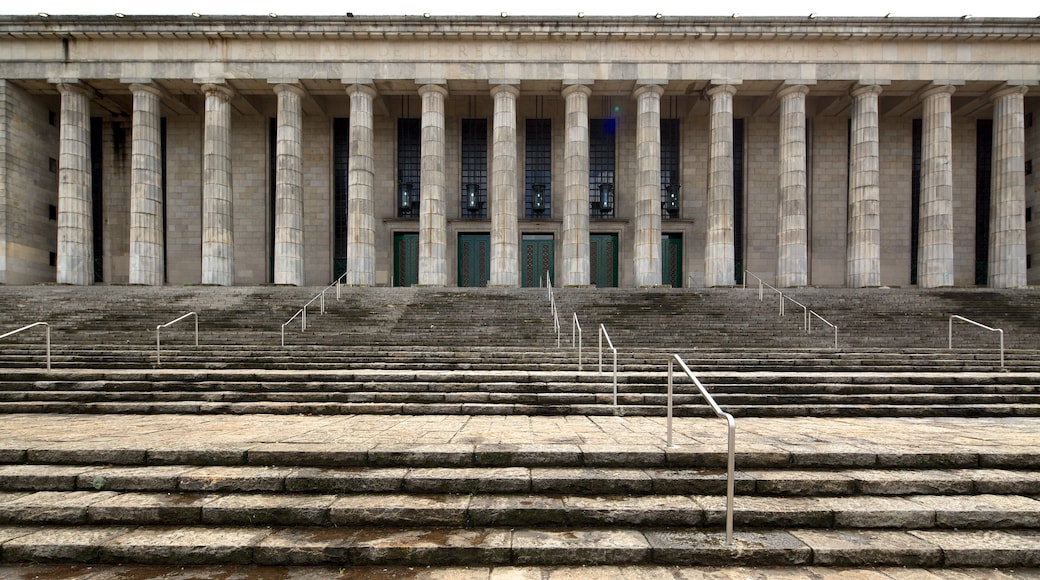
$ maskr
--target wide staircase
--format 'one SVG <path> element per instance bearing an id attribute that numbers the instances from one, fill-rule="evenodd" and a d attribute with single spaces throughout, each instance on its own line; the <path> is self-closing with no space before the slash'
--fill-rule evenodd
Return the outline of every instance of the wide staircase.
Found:
<path id="1" fill-rule="evenodd" d="M 5 562 L 62 562 L 180 565 L 477 566 L 643 565 L 662 566 L 1040 567 L 1040 350 L 1040 291 L 873 289 L 865 290 L 797 289 L 790 295 L 839 328 L 838 334 L 815 318 L 808 334 L 801 309 L 790 302 L 778 317 L 778 296 L 753 289 L 673 290 L 554 289 L 561 333 L 555 331 L 546 289 L 341 289 L 309 304 L 304 331 L 301 315 L 284 324 L 322 289 L 169 287 L 0 287 L 3 332 L 41 320 L 50 323 L 51 357 L 48 371 L 42 326 L 0 341 L 0 422 L 12 430 L 0 444 L 0 554 Z M 316 438 L 321 444 L 290 444 L 278 439 L 279 427 L 312 420 L 316 432 L 327 426 L 416 425 L 415 421 L 459 425 L 487 421 L 487 442 L 475 435 L 464 443 L 419 438 L 406 444 L 361 444 Z M 679 354 L 737 425 L 733 543 L 726 542 L 726 430 L 685 374 L 674 372 L 671 406 L 666 391 L 670 355 Z M 107 423 L 141 437 L 121 440 L 103 430 L 75 442 L 50 443 L 45 434 L 19 440 L 35 424 L 89 431 Z M 220 440 L 238 418 L 269 425 L 273 443 L 231 444 Z M 854 433 L 905 427 L 928 446 L 862 444 Z M 570 436 L 505 443 L 489 434 L 533 430 L 548 420 L 571 426 Z M 580 425 L 591 424 L 634 434 L 617 446 L 582 443 Z M 183 423 L 201 430 L 180 446 L 149 439 L 146 434 Z M 1007 444 L 979 443 L 969 435 L 973 424 L 1011 432 Z M 681 431 L 677 446 L 645 435 L 662 430 L 669 405 Z M 997 334 L 967 323 L 948 324 L 954 314 L 1005 330 L 1003 352 Z M 814 438 L 812 421 L 823 418 L 835 431 Z M 935 420 L 949 441 L 927 441 Z M 616 374 L 600 324 L 617 350 Z M 158 332 L 155 328 L 190 312 L 196 314 Z M 691 429 L 711 432 L 698 441 Z"/>

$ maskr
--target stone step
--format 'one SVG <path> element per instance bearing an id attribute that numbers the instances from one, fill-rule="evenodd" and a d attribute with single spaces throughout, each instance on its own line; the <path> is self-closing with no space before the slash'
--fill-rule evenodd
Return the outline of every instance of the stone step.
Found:
<path id="1" fill-rule="evenodd" d="M 360 493 L 484 494 L 537 493 L 609 495 L 628 494 L 678 494 L 717 495 L 726 493 L 726 471 L 703 468 L 647 468 L 493 467 L 331 467 L 188 465 L 111 466 L 36 464 L 1 464 L 0 469 L 0 492 L 76 491 L 227 493 L 255 493 L 341 494 Z M 839 468 L 821 469 L 738 469 L 735 473 L 735 493 L 739 496 L 805 496 L 1012 495 L 1040 496 L 1040 471 L 1015 469 L 916 469 L 912 468 L 862 469 Z"/>
<path id="2" fill-rule="evenodd" d="M 717 530 L 615 527 L 606 529 L 557 527 L 550 529 L 504 528 L 373 528 L 243 527 L 211 526 L 108 526 L 12 526 L 0 528 L 0 545 L 6 562 L 72 562 L 173 565 L 177 566 L 206 565 L 465 566 L 667 565 L 738 566 L 794 566 L 1031 567 L 1040 566 L 1040 539 L 1034 531 L 966 530 L 895 530 L 811 529 L 736 531 L 732 545 L 725 545 L 725 534 Z"/>

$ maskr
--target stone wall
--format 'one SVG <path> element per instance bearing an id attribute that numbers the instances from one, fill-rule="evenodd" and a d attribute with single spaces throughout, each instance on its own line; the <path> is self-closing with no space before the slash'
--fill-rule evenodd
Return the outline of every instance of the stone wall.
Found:
<path id="1" fill-rule="evenodd" d="M 886 286 L 909 286 L 911 276 L 912 218 L 913 134 L 912 130 L 913 122 L 910 118 L 882 118 L 880 120 L 880 195 L 881 285 Z"/>
<path id="2" fill-rule="evenodd" d="M 1030 101 L 1026 101 L 1025 113 L 1027 118 L 1031 116 L 1032 125 L 1027 124 L 1025 131 L 1025 159 L 1032 162 L 1032 171 L 1025 176 L 1026 192 L 1026 207 L 1030 208 L 1031 218 L 1027 223 L 1027 255 L 1031 256 L 1029 260 L 1030 268 L 1027 269 L 1027 283 L 1031 285 L 1040 285 L 1040 106 L 1029 106 Z"/>
<path id="3" fill-rule="evenodd" d="M 818 118 L 810 120 L 809 189 L 809 210 L 810 230 L 809 234 L 810 284 L 818 286 L 836 286 L 841 287 L 845 286 L 848 197 L 848 120 L 844 118 Z"/>
<path id="4" fill-rule="evenodd" d="M 50 217 L 52 208 L 56 210 L 58 142 L 57 103 L 55 99 L 32 96 L 12 83 L 0 79 L 0 189 L 0 284 L 26 284 L 55 281 L 55 268 L 50 265 L 50 255 L 56 251 L 56 221 Z"/>

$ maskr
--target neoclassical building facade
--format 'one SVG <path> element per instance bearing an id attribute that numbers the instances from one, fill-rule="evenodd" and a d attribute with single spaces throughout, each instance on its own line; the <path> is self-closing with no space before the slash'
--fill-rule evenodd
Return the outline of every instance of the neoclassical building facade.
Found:
<path id="1" fill-rule="evenodd" d="M 352 285 L 536 286 L 548 272 L 556 286 L 709 287 L 738 284 L 748 271 L 777 286 L 981 286 L 1011 288 L 1040 283 L 1040 224 L 1031 217 L 1040 197 L 1033 160 L 1040 156 L 1040 19 L 586 17 L 376 17 L 347 15 L 326 17 L 110 16 L 0 16 L 0 283 L 187 285 L 323 285 L 339 278 Z"/>

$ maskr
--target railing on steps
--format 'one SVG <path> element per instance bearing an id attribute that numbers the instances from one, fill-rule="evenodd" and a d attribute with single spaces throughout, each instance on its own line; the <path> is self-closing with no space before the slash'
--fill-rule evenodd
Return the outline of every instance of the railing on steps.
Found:
<path id="1" fill-rule="evenodd" d="M 953 338 L 952 331 L 954 322 L 957 321 L 968 323 L 984 329 L 988 331 L 999 333 L 999 337 L 1000 361 L 1001 369 L 1005 369 L 1004 346 L 1004 330 L 990 327 L 975 321 L 958 315 L 952 315 L 949 317 L 948 340 L 948 349 L 953 349 Z"/>
<path id="2" fill-rule="evenodd" d="M 573 313 L 572 332 L 572 341 L 571 345 L 573 349 L 576 343 L 578 355 L 578 371 L 582 371 L 582 329 L 576 312 Z"/>
<path id="3" fill-rule="evenodd" d="M 40 322 L 36 322 L 6 333 L 0 336 L 0 340 L 38 326 L 44 326 L 46 333 L 46 366 L 47 370 L 51 370 L 51 351 L 50 328 L 49 323 L 41 321 Z"/>
<path id="4" fill-rule="evenodd" d="M 316 294 L 299 310 L 295 313 L 285 322 L 281 326 L 281 346 L 285 347 L 285 329 L 291 322 L 297 318 L 301 318 L 301 332 L 305 332 L 307 327 L 307 310 L 315 301 L 319 301 L 320 309 L 320 314 L 324 315 L 326 311 L 325 302 L 325 294 L 334 287 L 336 288 L 336 300 L 341 300 L 341 284 L 343 280 L 350 272 L 346 272 Z"/>
<path id="5" fill-rule="evenodd" d="M 710 406 L 717 417 L 725 419 L 728 427 L 727 460 L 726 542 L 727 546 L 732 545 L 733 533 L 733 511 L 735 479 L 735 436 L 736 428 L 734 416 L 723 411 L 703 385 L 692 372 L 679 355 L 673 353 L 668 362 L 667 423 L 667 446 L 672 448 L 673 384 L 673 365 L 677 362 L 688 377 L 693 381 L 700 393 Z"/>
<path id="6" fill-rule="evenodd" d="M 765 282 L 762 278 L 746 270 L 745 272 L 743 287 L 747 288 L 747 280 L 748 276 L 754 277 L 759 282 L 759 297 L 760 301 L 764 301 L 764 289 L 767 288 L 777 293 L 779 297 L 779 316 L 785 316 L 785 303 L 789 301 L 803 310 L 803 324 L 806 334 L 811 334 L 812 330 L 812 319 L 815 318 L 833 329 L 833 349 L 838 350 L 838 327 L 830 322 L 814 311 L 810 309 L 805 305 L 786 294 L 782 291 Z"/>
<path id="7" fill-rule="evenodd" d="M 560 348 L 560 343 L 561 327 L 551 279 L 551 278 L 547 269 L 544 276 L 543 281 L 547 290 L 548 299 L 550 303 L 550 308 L 553 319 L 553 325 L 556 336 L 556 343 L 557 348 Z"/>
<path id="8" fill-rule="evenodd" d="M 164 324 L 157 325 L 156 330 L 156 350 L 157 357 L 156 362 L 157 366 L 161 366 L 161 347 L 160 330 L 173 325 L 189 317 L 194 316 L 195 325 L 194 329 L 195 345 L 197 348 L 199 345 L 199 325 L 197 312 L 189 312 L 171 321 Z"/>
<path id="9" fill-rule="evenodd" d="M 614 346 L 604 324 L 601 323 L 599 329 L 599 356 L 598 358 L 599 366 L 598 370 L 599 374 L 603 374 L 603 340 L 605 336 L 608 345 L 613 354 L 613 405 L 616 411 L 618 404 L 618 383 L 617 379 L 618 369 L 618 355 L 617 350 Z"/>

